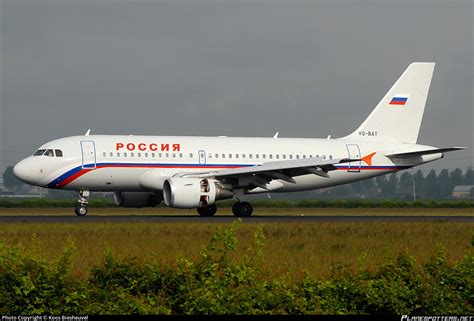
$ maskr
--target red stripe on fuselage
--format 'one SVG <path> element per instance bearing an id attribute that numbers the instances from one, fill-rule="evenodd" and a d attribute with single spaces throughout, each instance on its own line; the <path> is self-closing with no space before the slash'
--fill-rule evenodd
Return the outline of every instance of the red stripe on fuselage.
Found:
<path id="1" fill-rule="evenodd" d="M 83 175 L 92 170 L 93 169 L 81 169 L 81 170 L 75 173 L 64 180 L 57 185 L 57 188 L 61 188 L 67 185 L 76 179 Z"/>

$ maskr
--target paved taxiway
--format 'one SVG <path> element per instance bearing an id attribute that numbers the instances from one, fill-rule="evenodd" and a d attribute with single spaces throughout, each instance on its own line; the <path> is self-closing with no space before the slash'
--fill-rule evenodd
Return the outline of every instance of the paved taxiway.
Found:
<path id="1" fill-rule="evenodd" d="M 153 216 L 149 215 L 143 216 L 138 216 L 134 215 L 128 216 L 113 216 L 111 215 L 105 216 L 94 215 L 82 217 L 72 216 L 45 215 L 37 216 L 0 216 L 0 223 L 15 222 L 54 223 L 69 223 L 92 222 L 175 222 L 205 222 L 214 223 L 231 222 L 237 219 L 235 216 L 226 216 L 204 217 L 184 215 L 166 216 L 168 215 Z M 263 216 L 254 216 L 241 219 L 245 222 L 256 222 L 260 223 L 281 222 L 409 222 L 432 221 L 467 222 L 474 223 L 474 216 L 356 216 L 352 215 L 326 216 L 304 216 L 286 215 L 270 216 L 267 215 Z"/>

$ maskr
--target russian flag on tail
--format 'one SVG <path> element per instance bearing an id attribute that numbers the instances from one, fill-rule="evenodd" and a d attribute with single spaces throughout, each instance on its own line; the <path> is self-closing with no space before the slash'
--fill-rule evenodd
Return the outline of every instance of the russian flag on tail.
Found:
<path id="1" fill-rule="evenodd" d="M 404 106 L 406 103 L 409 97 L 410 96 L 402 94 L 398 94 L 394 96 L 389 103 L 389 105 L 397 105 Z"/>

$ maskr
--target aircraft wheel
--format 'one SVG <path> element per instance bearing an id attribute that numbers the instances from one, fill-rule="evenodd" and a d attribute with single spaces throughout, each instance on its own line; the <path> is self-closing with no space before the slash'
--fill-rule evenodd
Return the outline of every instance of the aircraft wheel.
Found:
<path id="1" fill-rule="evenodd" d="M 251 216 L 253 212 L 253 208 L 251 204 L 247 202 L 238 202 L 233 205 L 232 210 L 233 214 L 238 217 L 247 217 Z"/>
<path id="2" fill-rule="evenodd" d="M 217 206 L 214 204 L 213 204 L 206 207 L 201 207 L 197 208 L 197 211 L 200 216 L 205 217 L 210 217 L 215 215 L 217 211 Z"/>
<path id="3" fill-rule="evenodd" d="M 75 212 L 77 216 L 85 216 L 88 212 L 88 210 L 86 206 L 84 205 L 77 205 L 75 208 Z"/>

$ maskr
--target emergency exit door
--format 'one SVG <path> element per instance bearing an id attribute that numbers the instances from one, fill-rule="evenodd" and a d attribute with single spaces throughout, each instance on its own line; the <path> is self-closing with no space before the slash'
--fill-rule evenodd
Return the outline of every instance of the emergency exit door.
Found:
<path id="1" fill-rule="evenodd" d="M 351 159 L 359 159 L 361 158 L 359 148 L 357 144 L 347 144 L 346 147 L 348 151 L 348 157 Z M 360 160 L 348 163 L 348 172 L 360 172 L 361 162 Z"/>
<path id="2" fill-rule="evenodd" d="M 95 145 L 94 141 L 81 141 L 82 159 L 82 168 L 91 169 L 95 169 L 96 167 L 96 154 Z"/>

